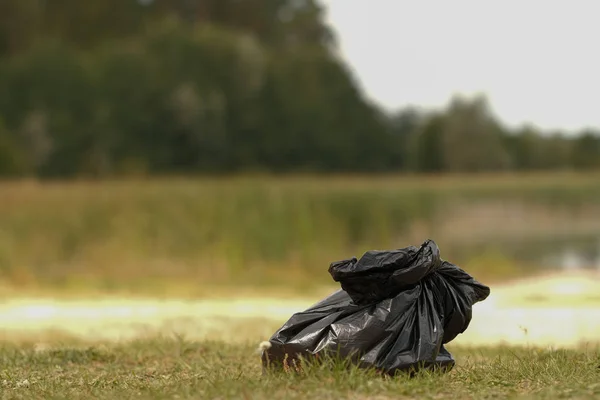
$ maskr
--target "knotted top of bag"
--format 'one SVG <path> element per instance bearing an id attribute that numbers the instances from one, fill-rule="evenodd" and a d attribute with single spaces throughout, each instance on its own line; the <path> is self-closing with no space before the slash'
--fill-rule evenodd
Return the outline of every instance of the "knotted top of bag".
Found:
<path id="1" fill-rule="evenodd" d="M 368 251 L 358 260 L 354 258 L 332 263 L 329 268 L 329 272 L 334 280 L 339 283 L 356 304 L 365 304 L 378 302 L 384 299 L 393 297 L 398 293 L 413 286 L 433 272 L 440 268 L 442 262 L 437 244 L 431 240 L 427 240 L 420 247 L 412 246 L 400 249 L 387 251 Z"/>

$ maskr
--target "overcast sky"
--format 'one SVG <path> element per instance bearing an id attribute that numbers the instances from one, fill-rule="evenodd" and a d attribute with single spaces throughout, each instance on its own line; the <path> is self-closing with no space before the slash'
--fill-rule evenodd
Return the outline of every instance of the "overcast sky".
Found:
<path id="1" fill-rule="evenodd" d="M 588 126 L 600 127 L 600 0 L 437 0 L 321 0 L 328 8 L 328 20 L 337 33 L 342 52 L 363 88 L 370 97 L 385 107 L 393 109 L 411 104 L 428 107 L 443 107 L 454 93 L 486 93 L 495 113 L 504 123 L 513 126 L 529 122 L 546 129 L 558 128 L 575 130 Z"/>

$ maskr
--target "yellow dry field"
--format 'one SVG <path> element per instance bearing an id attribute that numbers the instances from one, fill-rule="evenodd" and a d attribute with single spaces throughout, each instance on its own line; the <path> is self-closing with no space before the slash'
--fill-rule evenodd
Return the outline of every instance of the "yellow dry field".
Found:
<path id="1" fill-rule="evenodd" d="M 110 298 L 103 300 L 87 300 L 12 299 L 0 304 L 0 324 L 4 339 L 37 340 L 42 347 L 47 338 L 56 337 L 75 338 L 86 341 L 110 341 L 125 340 L 159 334 L 169 335 L 178 334 L 192 340 L 224 340 L 232 342 L 245 342 L 266 339 L 291 315 L 312 305 L 320 298 L 291 299 L 271 298 L 210 299 L 194 301 Z M 587 343 L 600 344 L 600 272 L 578 273 L 573 272 L 518 281 L 500 286 L 492 286 L 492 293 L 488 299 L 474 307 L 471 325 L 466 332 L 458 337 L 453 343 L 469 346 L 510 344 L 558 347 L 574 347 Z"/>

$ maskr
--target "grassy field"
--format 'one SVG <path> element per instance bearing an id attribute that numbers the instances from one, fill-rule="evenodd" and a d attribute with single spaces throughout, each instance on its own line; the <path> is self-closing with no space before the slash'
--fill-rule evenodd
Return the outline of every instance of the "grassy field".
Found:
<path id="1" fill-rule="evenodd" d="M 148 339 L 119 344 L 95 346 L 59 345 L 52 348 L 40 349 L 27 345 L 0 345 L 0 399 L 128 399 L 133 398 L 156 399 L 334 399 L 379 400 L 408 398 L 431 399 L 447 398 L 474 399 L 498 398 L 583 399 L 600 397 L 600 351 L 596 349 L 562 350 L 543 350 L 508 348 L 449 348 L 457 360 L 457 366 L 449 374 L 423 373 L 411 379 L 405 376 L 382 378 L 372 372 L 346 367 L 340 363 L 311 366 L 299 375 L 276 373 L 262 375 L 260 360 L 254 346 L 213 342 L 195 342 L 177 339 Z"/>
<path id="2" fill-rule="evenodd" d="M 261 177 L 165 179 L 66 183 L 0 182 L 0 282 L 5 289 L 17 287 L 19 291 L 49 289 L 62 294 L 73 290 L 203 296 L 210 292 L 240 287 L 271 288 L 285 282 L 287 290 L 305 291 L 317 284 L 330 284 L 327 268 L 332 261 L 361 255 L 364 250 L 401 247 L 432 238 L 440 245 L 443 257 L 454 261 L 483 280 L 493 281 L 533 272 L 537 266 L 515 261 L 501 248 L 504 241 L 553 236 L 573 237 L 600 231 L 600 175 L 545 174 L 541 175 L 500 175 L 425 177 Z M 486 245 L 476 251 L 465 251 L 478 244 Z"/>
<path id="3" fill-rule="evenodd" d="M 83 300 L 115 291 L 169 297 L 204 297 L 207 302 L 220 294 L 235 293 L 239 299 L 272 296 L 269 305 L 282 305 L 284 295 L 318 299 L 337 286 L 326 272 L 331 261 L 358 255 L 367 249 L 401 247 L 433 237 L 440 245 L 443 257 L 457 263 L 500 294 L 493 283 L 537 272 L 539 265 L 513 258 L 505 243 L 556 237 L 575 238 L 600 232 L 600 175 L 547 174 L 522 176 L 370 177 L 245 177 L 217 179 L 165 179 L 66 183 L 0 182 L 0 296 L 8 299 L 28 293 L 79 294 L 74 306 L 52 311 L 49 303 L 40 300 L 27 307 L 3 310 L 4 326 L 11 321 L 17 325 L 11 334 L 0 331 L 0 399 L 176 398 L 181 399 L 351 399 L 446 398 L 600 398 L 600 348 L 551 349 L 522 347 L 489 347 L 487 336 L 481 336 L 486 347 L 463 347 L 473 340 L 449 344 L 458 366 L 446 375 L 424 373 L 412 379 L 402 376 L 386 380 L 371 372 L 345 368 L 339 364 L 308 367 L 302 375 L 263 374 L 255 345 L 272 334 L 289 315 L 264 318 L 270 307 L 264 306 L 256 318 L 248 315 L 249 300 L 228 308 L 241 314 L 236 319 L 212 307 L 195 308 L 175 322 L 175 309 L 164 308 L 164 321 L 156 321 L 160 304 L 142 306 L 132 315 L 100 299 L 95 310 L 91 301 L 87 312 Z M 515 308 L 528 299 L 531 307 L 549 307 L 540 321 L 527 317 L 532 337 L 541 337 L 549 320 L 557 321 L 552 307 L 566 305 L 567 294 L 555 296 L 536 279 L 519 294 L 510 290 L 479 311 L 502 325 L 516 325 L 512 311 L 491 315 L 493 308 L 508 299 Z M 41 329 L 54 318 L 58 324 L 46 326 L 89 328 L 124 335 L 123 319 L 136 326 L 138 317 L 157 324 L 164 338 L 144 327 L 147 336 L 131 341 L 104 341 Z M 470 333 L 486 335 L 487 320 L 473 325 Z M 589 321 L 598 299 L 589 297 L 584 319 Z M 111 312 L 119 315 L 100 328 L 93 324 Z M 186 330 L 203 335 L 172 338 L 169 334 Z M 545 304 L 539 292 L 560 304 Z M 38 328 L 20 332 L 28 324 Z M 213 312 L 202 317 L 200 310 Z M 574 281 L 568 287 L 584 285 Z"/>

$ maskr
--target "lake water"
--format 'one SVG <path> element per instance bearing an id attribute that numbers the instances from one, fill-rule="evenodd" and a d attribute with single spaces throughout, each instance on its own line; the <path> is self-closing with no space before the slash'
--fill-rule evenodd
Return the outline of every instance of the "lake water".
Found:
<path id="1" fill-rule="evenodd" d="M 556 245 L 547 249 L 545 253 L 539 255 L 541 266 L 550 269 L 572 270 L 591 269 L 600 270 L 600 236 L 587 241 L 575 242 L 569 242 Z"/>
<path id="2" fill-rule="evenodd" d="M 462 255 L 471 255 L 485 251 L 493 250 L 497 252 L 519 264 L 534 265 L 547 272 L 590 270 L 600 271 L 600 233 L 596 235 L 590 235 L 577 237 L 551 238 L 518 239 L 468 246 L 461 250 Z"/>

